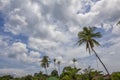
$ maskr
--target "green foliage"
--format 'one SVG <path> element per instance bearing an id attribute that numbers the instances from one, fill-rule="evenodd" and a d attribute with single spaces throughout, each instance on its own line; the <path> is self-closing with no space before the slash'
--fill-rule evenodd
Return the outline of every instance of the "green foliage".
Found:
<path id="1" fill-rule="evenodd" d="M 66 75 L 64 76 L 59 80 L 71 80 L 70 76 Z"/>
<path id="2" fill-rule="evenodd" d="M 50 77 L 46 80 L 59 80 L 55 77 Z"/>
<path id="3" fill-rule="evenodd" d="M 51 76 L 55 76 L 58 77 L 58 71 L 57 70 L 53 70 L 51 73 Z"/>
<path id="4" fill-rule="evenodd" d="M 83 70 L 84 74 L 83 77 L 86 79 L 91 80 L 95 78 L 96 77 L 98 77 L 97 80 L 100 78 L 101 78 L 102 74 L 101 75 L 101 71 L 94 70 L 94 69 L 89 66 L 89 67 Z"/>
<path id="5" fill-rule="evenodd" d="M 63 71 L 63 72 L 60 77 L 62 77 L 62 79 L 65 75 L 65 78 L 68 77 L 72 80 L 76 80 L 76 76 L 77 74 L 80 70 L 80 69 L 69 67 L 71 66 L 68 66 L 64 68 Z"/>
<path id="6" fill-rule="evenodd" d="M 102 71 L 98 71 L 94 69 L 89 67 L 83 70 L 82 73 L 77 73 L 82 69 L 73 68 L 69 66 L 65 67 L 64 68 L 61 75 L 60 74 L 60 78 L 58 78 L 58 74 L 56 70 L 54 70 L 52 71 L 50 76 L 47 75 L 42 73 L 41 70 L 39 73 L 35 73 L 34 76 L 28 75 L 23 77 L 17 78 L 15 78 L 9 75 L 7 75 L 0 77 L 0 80 L 120 80 L 120 72 L 113 72 L 111 75 L 111 79 L 106 79 L 105 76 L 107 75 L 104 75 L 100 72 Z"/>
<path id="7" fill-rule="evenodd" d="M 34 80 L 45 80 L 49 77 L 48 76 L 44 74 L 40 71 L 39 73 L 35 73 L 33 79 Z"/>
<path id="8" fill-rule="evenodd" d="M 32 76 L 30 75 L 26 75 L 28 76 L 25 76 L 24 80 L 32 80 Z"/>
<path id="9" fill-rule="evenodd" d="M 0 80 L 9 80 L 14 78 L 10 75 L 6 75 L 1 77 L 0 76 Z"/>
<path id="10" fill-rule="evenodd" d="M 120 80 L 120 72 L 113 72 L 111 76 L 112 80 Z"/>

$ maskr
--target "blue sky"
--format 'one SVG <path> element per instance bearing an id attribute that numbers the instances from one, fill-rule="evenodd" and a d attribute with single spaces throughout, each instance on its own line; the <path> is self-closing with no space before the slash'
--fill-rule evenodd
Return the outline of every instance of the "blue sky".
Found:
<path id="1" fill-rule="evenodd" d="M 95 26 L 99 29 L 96 30 L 101 32 L 103 36 L 102 38 L 97 40 L 101 43 L 101 47 L 95 47 L 96 50 L 101 58 L 108 68 L 109 71 L 111 72 L 120 70 L 119 55 L 120 57 L 119 51 L 120 43 L 120 25 L 116 25 L 116 24 L 120 19 L 120 0 L 34 0 L 0 0 L 0 75 L 10 74 L 12 75 L 21 76 L 29 74 L 34 74 L 35 72 L 39 72 L 40 70 L 44 72 L 44 69 L 40 67 L 40 63 L 39 62 L 42 58 L 43 55 L 47 55 L 52 59 L 56 58 L 58 60 L 56 61 L 61 61 L 61 66 L 62 68 L 67 65 L 73 66 L 72 60 L 73 58 L 77 58 L 78 60 L 76 64 L 77 67 L 85 68 L 91 65 L 93 68 L 104 71 L 104 73 L 105 73 L 104 69 L 98 61 L 99 68 L 98 66 L 97 68 L 96 58 L 94 54 L 90 55 L 89 54 L 85 49 L 85 45 L 79 46 L 75 45 L 77 40 L 77 33 L 82 30 L 83 26 Z M 53 63 L 51 63 L 49 68 L 49 72 L 54 69 Z"/>

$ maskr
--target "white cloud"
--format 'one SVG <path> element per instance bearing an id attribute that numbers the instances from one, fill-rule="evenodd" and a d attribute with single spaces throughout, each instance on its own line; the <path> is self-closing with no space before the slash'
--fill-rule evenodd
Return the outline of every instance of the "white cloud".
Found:
<path id="1" fill-rule="evenodd" d="M 118 34 L 119 36 L 120 32 L 120 25 L 118 25 L 114 24 L 113 27 L 114 27 L 112 32 L 115 34 Z"/>
<path id="2" fill-rule="evenodd" d="M 4 57 L 9 59 L 10 58 L 11 58 L 18 61 L 18 62 L 21 61 L 27 63 L 31 63 L 36 62 L 37 64 L 40 60 L 40 56 L 41 56 L 39 52 L 31 51 L 29 52 L 31 53 L 28 52 L 27 45 L 23 43 L 19 42 L 13 42 L 13 44 L 9 45 L 9 41 L 5 41 L 10 38 L 5 38 L 7 37 L 3 38 L 5 37 L 2 38 L 1 36 L 0 40 L 1 44 L 0 45 L 0 53 L 1 57 Z"/>
<path id="3" fill-rule="evenodd" d="M 31 51 L 30 53 L 30 57 L 37 58 L 39 58 L 41 56 L 39 52 Z"/>
<path id="4" fill-rule="evenodd" d="M 115 1 L 111 0 L 109 1 L 103 0 L 101 0 L 97 2 L 96 1 L 95 5 L 92 6 L 90 12 L 89 12 L 85 14 L 78 14 L 80 15 L 76 16 L 76 19 L 78 16 L 78 21 L 83 25 L 93 25 L 97 24 L 106 23 L 112 24 L 113 23 L 117 20 L 119 19 L 120 13 L 119 15 L 120 9 L 119 5 L 120 1 L 118 0 L 113 0 Z"/>
<path id="5" fill-rule="evenodd" d="M 57 47 L 58 43 L 53 41 L 47 40 L 45 40 L 34 38 L 31 37 L 29 40 L 29 47 L 37 50 L 44 50 L 51 49 Z"/>
<path id="6" fill-rule="evenodd" d="M 4 9 L 10 2 L 10 0 L 0 0 L 0 10 Z"/>
<path id="7" fill-rule="evenodd" d="M 15 42 L 17 43 L 14 43 L 10 46 L 6 47 L 5 51 L 6 49 L 6 54 L 8 57 L 20 59 L 22 60 L 22 58 L 24 58 L 28 55 L 26 54 L 27 52 L 26 45 L 20 42 Z"/>

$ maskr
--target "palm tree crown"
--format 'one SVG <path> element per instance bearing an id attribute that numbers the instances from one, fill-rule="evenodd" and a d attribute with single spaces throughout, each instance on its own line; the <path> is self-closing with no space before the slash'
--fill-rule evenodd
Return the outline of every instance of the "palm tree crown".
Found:
<path id="1" fill-rule="evenodd" d="M 47 56 L 43 56 L 43 59 L 41 61 L 41 65 L 44 69 L 45 67 L 46 75 L 47 73 L 47 67 L 49 67 L 49 57 Z"/>
<path id="2" fill-rule="evenodd" d="M 54 60 L 54 67 L 56 71 L 56 59 L 54 57 L 53 62 Z"/>
<path id="3" fill-rule="evenodd" d="M 90 54 L 92 50 L 95 45 L 99 46 L 100 44 L 94 39 L 96 38 L 100 38 L 103 36 L 99 33 L 101 32 L 95 32 L 96 28 L 97 27 L 84 27 L 82 32 L 81 30 L 78 34 L 78 39 L 79 37 L 78 44 L 80 45 L 84 43 L 86 43 L 86 50 L 90 50 L 89 51 Z"/>
<path id="4" fill-rule="evenodd" d="M 78 60 L 74 58 L 73 57 L 73 61 L 72 59 L 74 65 L 74 69 L 76 67 L 75 64 L 75 62 Z"/>

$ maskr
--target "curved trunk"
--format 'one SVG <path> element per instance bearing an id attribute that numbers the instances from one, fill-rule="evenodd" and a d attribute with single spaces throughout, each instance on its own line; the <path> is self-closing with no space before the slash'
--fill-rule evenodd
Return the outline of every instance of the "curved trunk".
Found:
<path id="1" fill-rule="evenodd" d="M 96 56 L 99 60 L 103 66 L 106 71 L 109 76 L 110 74 L 104 63 L 102 61 L 98 55 L 93 48 L 92 50 L 95 54 Z"/>

